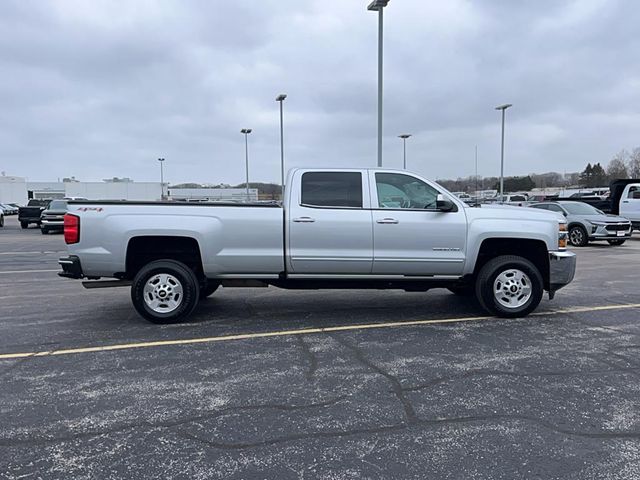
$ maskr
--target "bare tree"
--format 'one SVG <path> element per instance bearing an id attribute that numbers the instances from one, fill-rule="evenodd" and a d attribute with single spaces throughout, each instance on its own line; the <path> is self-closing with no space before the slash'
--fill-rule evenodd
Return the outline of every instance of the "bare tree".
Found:
<path id="1" fill-rule="evenodd" d="M 606 171 L 607 175 L 610 180 L 623 179 L 629 178 L 627 166 L 627 161 L 629 158 L 629 153 L 625 150 L 620 150 L 609 163 Z"/>
<path id="2" fill-rule="evenodd" d="M 629 157 L 628 164 L 628 173 L 631 178 L 640 178 L 640 147 L 636 147 L 631 153 Z"/>

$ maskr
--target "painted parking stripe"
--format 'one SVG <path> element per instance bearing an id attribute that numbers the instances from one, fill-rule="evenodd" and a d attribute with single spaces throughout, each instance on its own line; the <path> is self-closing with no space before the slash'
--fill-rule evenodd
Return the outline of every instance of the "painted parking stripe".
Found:
<path id="1" fill-rule="evenodd" d="M 33 273 L 41 273 L 54 272 L 58 272 L 62 270 L 58 269 L 49 269 L 47 270 L 20 270 L 6 271 L 0 270 L 0 275 L 5 274 L 14 274 Z"/>
<path id="2" fill-rule="evenodd" d="M 466 317 L 442 319 L 405 321 L 368 324 L 347 325 L 328 327 L 299 329 L 269 332 L 240 334 L 211 337 L 155 341 L 74 348 L 47 351 L 11 353 L 0 354 L 0 359 L 13 359 L 31 357 L 39 357 L 101 352 L 155 347 L 200 344 L 262 338 L 302 335 L 347 331 L 353 331 L 411 326 L 457 323 L 486 320 L 505 320 L 489 316 L 477 316 L 473 317 Z M 633 309 L 640 308 L 640 303 L 636 304 L 625 304 L 588 307 L 577 307 L 544 312 L 533 313 L 532 316 L 542 316 L 612 310 Z"/>

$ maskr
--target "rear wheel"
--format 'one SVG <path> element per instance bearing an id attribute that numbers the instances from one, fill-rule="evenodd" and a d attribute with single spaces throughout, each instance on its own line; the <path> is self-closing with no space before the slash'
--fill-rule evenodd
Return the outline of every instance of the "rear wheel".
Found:
<path id="1" fill-rule="evenodd" d="M 190 315 L 198 303 L 200 291 L 198 279 L 193 271 L 183 263 L 172 260 L 157 260 L 146 265 L 138 272 L 134 278 L 131 290 L 132 301 L 138 313 L 144 318 L 152 323 L 163 324 L 176 323 L 182 321 Z"/>
<path id="2" fill-rule="evenodd" d="M 4 216 L 2 215 L 0 215 L 0 227 L 3 227 L 4 225 Z"/>
<path id="3" fill-rule="evenodd" d="M 44 236 L 45 235 L 49 233 L 49 230 L 45 228 L 41 228 L 41 232 Z"/>
<path id="4" fill-rule="evenodd" d="M 570 243 L 574 246 L 581 247 L 588 245 L 588 236 L 586 230 L 581 226 L 577 225 L 570 228 L 569 233 L 569 239 Z"/>
<path id="5" fill-rule="evenodd" d="M 22 229 L 27 229 L 29 225 L 29 223 L 24 221 L 21 221 L 20 224 Z"/>
<path id="6" fill-rule="evenodd" d="M 485 264 L 480 271 L 476 283 L 476 295 L 483 308 L 496 316 L 509 318 L 526 316 L 538 306 L 543 296 L 543 281 L 539 269 L 527 259 L 518 256 L 506 255 L 494 258 Z"/>
<path id="7" fill-rule="evenodd" d="M 607 240 L 610 245 L 615 246 L 619 246 L 625 243 L 626 239 L 613 239 L 611 240 Z"/>

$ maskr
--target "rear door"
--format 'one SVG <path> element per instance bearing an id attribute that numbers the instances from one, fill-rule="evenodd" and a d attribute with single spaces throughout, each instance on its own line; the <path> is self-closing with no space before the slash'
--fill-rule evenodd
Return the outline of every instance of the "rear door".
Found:
<path id="1" fill-rule="evenodd" d="M 287 215 L 289 267 L 293 274 L 371 274 L 373 255 L 372 213 L 370 209 L 369 190 L 366 172 L 358 170 L 342 171 L 299 171 L 294 174 L 291 183 L 298 190 L 290 195 Z"/>
<path id="2" fill-rule="evenodd" d="M 467 223 L 463 207 L 457 206 L 456 211 L 443 212 L 436 209 L 436 198 L 441 192 L 433 185 L 412 175 L 398 172 L 369 171 L 372 202 L 374 242 L 374 251 L 373 274 L 411 275 L 461 275 L 463 271 L 466 247 Z"/>
<path id="3" fill-rule="evenodd" d="M 625 190 L 620 201 L 620 215 L 627 218 L 633 222 L 636 223 L 640 222 L 640 184 L 630 184 Z"/>

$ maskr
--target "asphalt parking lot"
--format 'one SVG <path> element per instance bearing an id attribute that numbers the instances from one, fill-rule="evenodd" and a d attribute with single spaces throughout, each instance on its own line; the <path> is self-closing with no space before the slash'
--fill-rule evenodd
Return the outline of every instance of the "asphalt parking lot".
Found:
<path id="1" fill-rule="evenodd" d="M 78 281 L 58 278 L 56 260 L 66 249 L 61 235 L 41 235 L 38 229 L 20 230 L 15 217 L 8 217 L 0 241 L 0 478 L 292 478 L 575 479 L 640 479 L 640 234 L 619 248 L 603 244 L 579 249 L 577 279 L 526 319 L 505 320 L 486 317 L 477 305 L 439 289 L 420 294 L 395 291 L 286 291 L 275 289 L 222 289 L 200 304 L 190 324 L 154 326 L 135 315 L 126 288 L 85 291 Z"/>

